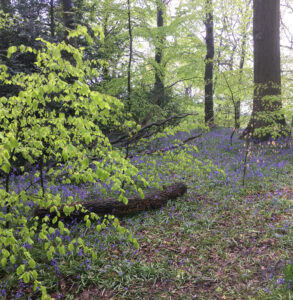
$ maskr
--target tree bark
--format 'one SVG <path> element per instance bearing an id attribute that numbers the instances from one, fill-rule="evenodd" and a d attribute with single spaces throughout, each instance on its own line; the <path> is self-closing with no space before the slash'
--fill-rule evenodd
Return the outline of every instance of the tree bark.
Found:
<path id="1" fill-rule="evenodd" d="M 74 4 L 73 0 L 62 0 L 63 8 L 63 12 L 64 24 L 67 30 L 67 34 L 68 32 L 68 30 L 72 30 L 75 29 L 75 19 Z"/>
<path id="2" fill-rule="evenodd" d="M 164 71 L 164 66 L 162 65 L 163 55 L 163 50 L 165 43 L 165 36 L 162 32 L 162 30 L 164 26 L 164 11 L 165 3 L 161 0 L 157 0 L 157 27 L 158 33 L 156 38 L 155 47 L 155 80 L 153 98 L 154 96 L 154 102 L 162 108 L 165 104 L 165 100 Z"/>
<path id="3" fill-rule="evenodd" d="M 72 205 L 81 204 L 83 208 L 102 216 L 106 214 L 112 214 L 116 216 L 120 216 L 138 213 L 144 211 L 152 209 L 156 209 L 160 208 L 166 204 L 168 200 L 176 199 L 176 198 L 185 194 L 187 190 L 187 186 L 183 183 L 175 183 L 168 187 L 164 187 L 163 191 L 157 190 L 151 191 L 145 195 L 143 199 L 138 196 L 130 197 L 128 200 L 128 204 L 126 205 L 122 202 L 112 198 L 106 199 L 90 199 L 86 201 L 82 202 L 73 203 Z M 54 217 L 56 213 L 50 214 L 50 208 L 37 208 L 33 214 L 41 218 L 47 215 L 50 215 L 50 217 Z M 75 211 L 69 216 L 65 216 L 63 212 L 63 207 L 58 207 L 62 217 L 68 219 L 79 218 L 84 215 L 79 211 Z"/>
<path id="4" fill-rule="evenodd" d="M 51 37 L 54 38 L 55 36 L 55 25 L 54 10 L 54 0 L 50 0 L 50 27 Z"/>
<path id="5" fill-rule="evenodd" d="M 213 6 L 212 0 L 206 0 L 205 4 L 206 14 L 205 24 L 206 32 L 206 44 L 207 52 L 205 60 L 205 74 L 204 78 L 205 82 L 205 123 L 213 124 L 214 120 L 214 114 L 213 91 L 213 75 L 214 61 L 213 63 L 214 57 L 214 38 L 213 9 L 212 4 Z"/>
<path id="6" fill-rule="evenodd" d="M 281 135 L 285 134 L 285 128 L 286 124 L 284 116 L 280 111 L 282 107 L 281 96 L 281 78 L 280 55 L 280 0 L 253 0 L 253 30 L 254 52 L 254 88 L 253 111 L 249 124 L 244 133 L 246 135 L 250 135 L 258 140 L 267 140 L 276 134 Z"/>
<path id="7" fill-rule="evenodd" d="M 133 54 L 133 37 L 132 32 L 131 15 L 131 11 L 130 0 L 128 0 L 128 23 L 129 41 L 129 54 L 128 69 L 128 73 L 127 71 L 128 77 L 128 83 L 127 87 L 128 93 L 128 100 L 127 107 L 129 112 L 130 110 L 131 92 L 131 70 Z"/>

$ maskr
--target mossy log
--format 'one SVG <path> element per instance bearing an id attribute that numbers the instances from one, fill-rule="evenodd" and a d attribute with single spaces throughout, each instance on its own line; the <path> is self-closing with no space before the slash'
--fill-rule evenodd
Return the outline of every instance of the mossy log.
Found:
<path id="1" fill-rule="evenodd" d="M 176 199 L 176 198 L 185 194 L 187 190 L 187 186 L 181 182 L 179 183 L 175 183 L 167 187 L 164 187 L 163 190 L 155 190 L 145 194 L 143 199 L 139 196 L 129 197 L 127 206 L 124 203 L 113 198 L 101 199 L 89 199 L 85 201 L 72 203 L 72 205 L 80 204 L 84 208 L 101 216 L 107 214 L 111 214 L 117 216 L 121 216 L 134 214 L 152 209 L 156 209 L 160 208 L 166 204 L 168 200 Z M 50 213 L 50 208 L 37 208 L 34 213 L 35 216 L 39 216 L 41 218 L 47 215 L 54 215 Z M 62 217 L 71 219 L 77 217 L 81 217 L 82 215 L 79 210 L 74 212 L 68 217 L 63 214 L 63 207 L 58 207 Z"/>

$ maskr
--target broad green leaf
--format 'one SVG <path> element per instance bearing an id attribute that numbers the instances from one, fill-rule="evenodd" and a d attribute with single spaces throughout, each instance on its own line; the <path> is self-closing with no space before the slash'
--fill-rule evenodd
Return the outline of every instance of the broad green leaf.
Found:
<path id="1" fill-rule="evenodd" d="M 23 274 L 25 269 L 25 265 L 23 264 L 19 266 L 16 271 L 17 275 L 19 275 Z"/>
<path id="2" fill-rule="evenodd" d="M 28 263 L 28 264 L 30 267 L 30 268 L 34 269 L 36 265 L 36 262 L 32 259 L 30 259 Z"/>
<path id="3" fill-rule="evenodd" d="M 10 58 L 14 52 L 15 53 L 17 51 L 17 47 L 16 46 L 12 46 L 8 48 L 7 53 L 7 57 Z"/>
<path id="4" fill-rule="evenodd" d="M 10 171 L 10 164 L 8 163 L 4 163 L 1 168 L 4 172 L 8 174 Z"/>

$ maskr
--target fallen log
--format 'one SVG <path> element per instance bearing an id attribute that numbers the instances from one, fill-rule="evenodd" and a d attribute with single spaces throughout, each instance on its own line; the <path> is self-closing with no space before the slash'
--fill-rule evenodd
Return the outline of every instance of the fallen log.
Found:
<path id="1" fill-rule="evenodd" d="M 124 203 L 113 198 L 103 199 L 91 199 L 81 202 L 77 202 L 70 204 L 73 205 L 80 204 L 84 208 L 101 216 L 103 216 L 106 214 L 111 214 L 117 216 L 129 215 L 138 213 L 144 211 L 161 208 L 163 206 L 170 200 L 174 199 L 185 194 L 187 190 L 187 187 L 184 183 L 180 182 L 164 188 L 163 190 L 155 190 L 145 194 L 143 200 L 139 195 L 132 197 L 128 198 L 128 203 L 126 206 Z M 50 213 L 50 208 L 35 208 L 34 216 L 42 218 L 47 215 L 51 217 L 57 215 L 54 213 Z M 63 212 L 63 207 L 59 207 L 59 211 L 61 215 L 61 218 L 70 219 L 79 218 L 84 215 L 84 214 L 79 211 L 74 211 L 70 216 L 66 216 Z"/>

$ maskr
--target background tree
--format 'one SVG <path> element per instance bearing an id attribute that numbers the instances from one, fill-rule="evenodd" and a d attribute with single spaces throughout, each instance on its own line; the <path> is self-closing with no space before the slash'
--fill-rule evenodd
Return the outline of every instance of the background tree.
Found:
<path id="1" fill-rule="evenodd" d="M 252 65 L 251 40 L 252 16 L 251 1 L 239 1 L 232 4 L 230 1 L 222 1 L 221 5 L 218 9 L 216 14 L 217 18 L 216 21 L 218 29 L 216 32 L 215 75 L 214 85 L 216 105 L 220 118 L 217 118 L 217 122 L 225 122 L 226 126 L 232 126 L 236 129 L 240 127 L 241 122 L 246 122 L 244 115 L 240 110 L 242 104 L 245 113 L 250 105 L 248 103 L 251 92 L 252 82 L 251 78 L 252 74 Z"/>
<path id="2" fill-rule="evenodd" d="M 155 39 L 155 81 L 153 93 L 152 95 L 154 103 L 162 107 L 164 106 L 165 102 L 165 89 L 164 82 L 165 74 L 164 76 L 165 70 L 163 63 L 162 65 L 163 59 L 163 53 L 165 45 L 166 39 L 164 31 L 164 16 L 166 12 L 165 6 L 165 2 L 162 0 L 156 0 L 157 12 L 157 35 Z"/>
<path id="3" fill-rule="evenodd" d="M 253 109 L 251 119 L 246 129 L 245 134 L 252 134 L 254 138 L 266 139 L 280 134 L 284 134 L 284 128 L 286 124 L 282 110 L 281 93 L 281 78 L 280 55 L 280 0 L 253 0 L 253 30 L 254 52 L 254 90 Z"/>
<path id="4" fill-rule="evenodd" d="M 213 87 L 213 72 L 214 60 L 214 32 L 213 9 L 213 5 L 212 0 L 206 0 L 205 6 L 206 12 L 205 26 L 206 32 L 206 45 L 207 51 L 205 61 L 205 74 L 204 78 L 205 82 L 205 122 L 212 124 L 214 121 L 214 113 L 213 92 L 214 94 Z"/>
<path id="5" fill-rule="evenodd" d="M 64 23 L 66 28 L 70 30 L 74 29 L 75 25 L 74 26 L 75 22 L 74 4 L 73 0 L 62 0 L 63 9 Z"/>

